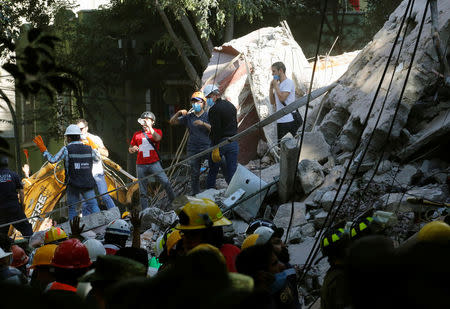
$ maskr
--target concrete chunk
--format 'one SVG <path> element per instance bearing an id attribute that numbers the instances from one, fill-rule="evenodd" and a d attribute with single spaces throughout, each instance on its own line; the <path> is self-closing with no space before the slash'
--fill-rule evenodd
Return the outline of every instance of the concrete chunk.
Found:
<path id="1" fill-rule="evenodd" d="M 324 179 L 324 174 L 322 170 L 322 166 L 316 161 L 308 160 L 302 160 L 298 166 L 298 170 L 302 187 L 305 194 L 308 194 L 318 187 L 323 183 Z"/>
<path id="2" fill-rule="evenodd" d="M 280 205 L 276 214 L 273 221 L 276 226 L 284 228 L 286 230 L 289 225 L 291 214 L 291 202 L 284 204 Z M 305 214 L 306 210 L 306 207 L 304 203 L 294 202 L 294 215 L 292 221 L 292 227 L 300 226 L 306 222 Z"/>
<path id="3" fill-rule="evenodd" d="M 113 208 L 96 213 L 84 216 L 80 219 L 80 226 L 85 225 L 84 230 L 87 231 L 102 226 L 109 224 L 112 221 L 120 218 L 120 212 L 118 207 L 113 207 Z M 59 225 L 67 233 L 71 233 L 70 225 L 69 220 Z"/>
<path id="4" fill-rule="evenodd" d="M 322 132 L 318 131 L 316 132 L 305 132 L 304 139 L 300 156 L 300 161 L 307 159 L 310 160 L 314 160 L 319 162 L 323 162 L 327 160 L 328 156 L 331 156 L 330 148 L 329 144 L 326 142 Z"/>

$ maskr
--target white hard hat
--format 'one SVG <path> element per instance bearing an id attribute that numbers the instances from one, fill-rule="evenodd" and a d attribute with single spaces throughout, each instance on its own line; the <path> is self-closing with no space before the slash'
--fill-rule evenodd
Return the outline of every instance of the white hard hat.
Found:
<path id="1" fill-rule="evenodd" d="M 160 256 L 164 249 L 164 234 L 162 234 L 156 241 L 154 245 L 154 249 L 156 254 L 156 257 Z"/>
<path id="2" fill-rule="evenodd" d="M 268 227 L 264 226 L 260 226 L 252 233 L 254 234 L 258 234 L 259 236 L 256 242 L 256 244 L 265 244 L 269 242 L 274 233 L 274 230 Z"/>
<path id="3" fill-rule="evenodd" d="M 67 127 L 64 135 L 81 135 L 81 131 L 79 127 L 77 125 L 73 124 L 72 124 Z"/>
<path id="4" fill-rule="evenodd" d="M 12 252 L 5 252 L 1 247 L 0 249 L 0 259 L 2 259 L 9 256 L 12 256 Z"/>
<path id="5" fill-rule="evenodd" d="M 106 233 L 112 234 L 119 235 L 129 236 L 131 232 L 128 224 L 125 220 L 119 219 L 117 219 L 108 224 L 108 225 L 105 232 Z"/>
<path id="6" fill-rule="evenodd" d="M 211 93 L 217 91 L 218 93 L 219 89 L 215 84 L 209 84 L 204 87 L 203 92 L 205 96 L 206 97 L 211 94 Z"/>
<path id="7" fill-rule="evenodd" d="M 97 257 L 101 255 L 106 255 L 106 251 L 103 245 L 99 240 L 93 239 L 89 239 L 82 243 L 86 246 L 86 247 L 88 250 L 90 259 L 92 262 L 96 261 Z"/>

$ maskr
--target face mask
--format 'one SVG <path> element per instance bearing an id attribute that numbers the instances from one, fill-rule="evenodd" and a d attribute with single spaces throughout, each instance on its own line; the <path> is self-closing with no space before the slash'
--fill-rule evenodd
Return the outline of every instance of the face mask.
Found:
<path id="1" fill-rule="evenodd" d="M 196 112 L 200 112 L 202 109 L 202 108 L 201 104 L 198 103 L 194 103 L 193 106 L 194 111 Z"/>
<path id="2" fill-rule="evenodd" d="M 274 275 L 275 279 L 271 286 L 271 294 L 277 293 L 279 291 L 286 285 L 287 281 L 287 277 L 291 275 L 295 274 L 295 270 L 292 268 L 290 268 L 283 271 L 284 272 L 277 273 Z"/>
<path id="3" fill-rule="evenodd" d="M 276 80 L 280 80 L 280 76 L 278 75 L 273 75 L 273 79 Z"/>
<path id="4" fill-rule="evenodd" d="M 214 102 L 212 98 L 207 98 L 207 103 L 209 107 L 210 105 L 210 107 L 214 105 Z"/>
<path id="5" fill-rule="evenodd" d="M 85 140 L 87 136 L 87 134 L 81 134 L 80 137 L 82 140 Z"/>

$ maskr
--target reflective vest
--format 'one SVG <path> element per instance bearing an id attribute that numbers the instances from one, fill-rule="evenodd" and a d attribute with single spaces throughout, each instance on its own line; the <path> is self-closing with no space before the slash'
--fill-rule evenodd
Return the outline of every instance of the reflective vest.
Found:
<path id="1" fill-rule="evenodd" d="M 66 146 L 68 151 L 68 162 L 69 166 L 66 169 L 66 183 L 71 186 L 82 189 L 92 189 L 95 185 L 95 181 L 92 175 L 93 157 L 92 152 L 92 148 L 89 146 L 77 143 L 75 144 L 70 144 Z"/>

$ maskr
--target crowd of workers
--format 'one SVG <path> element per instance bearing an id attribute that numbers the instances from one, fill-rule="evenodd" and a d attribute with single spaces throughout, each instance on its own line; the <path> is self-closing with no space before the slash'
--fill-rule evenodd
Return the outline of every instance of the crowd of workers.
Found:
<path id="1" fill-rule="evenodd" d="M 212 200 L 187 197 L 185 205 L 177 209 L 178 220 L 157 239 L 152 250 L 141 249 L 140 232 L 141 218 L 138 211 L 110 223 L 107 227 L 102 241 L 92 238 L 84 240 L 79 218 L 75 217 L 71 222 L 71 236 L 59 227 L 51 227 L 48 231 L 35 233 L 28 240 L 14 241 L 5 234 L 0 234 L 0 283 L 5 305 L 44 307 L 61 305 L 68 308 L 86 306 L 92 308 L 176 308 L 193 305 L 198 308 L 301 308 L 298 291 L 298 270 L 291 265 L 289 251 L 282 238 L 285 231 L 269 220 L 255 219 L 248 225 L 246 238 L 240 246 L 224 235 L 224 227 L 233 224 Z M 321 250 L 331 264 L 321 288 L 321 308 L 448 308 L 450 241 L 450 226 L 442 221 L 429 222 L 411 240 L 395 249 L 391 239 L 380 234 L 372 217 L 365 217 L 356 221 L 349 230 L 339 227 L 328 230 L 321 239 Z"/>
<path id="2" fill-rule="evenodd" d="M 52 227 L 44 233 L 32 231 L 30 223 L 20 220 L 26 218 L 22 208 L 23 192 L 19 176 L 7 168 L 7 158 L 0 159 L 0 224 L 18 220 L 13 226 L 25 236 L 24 240 L 12 240 L 7 236 L 8 226 L 0 230 L 0 288 L 3 306 L 46 308 L 50 306 L 105 308 L 175 308 L 190 306 L 200 308 L 300 308 L 298 289 L 298 270 L 291 265 L 288 247 L 282 240 L 285 231 L 268 220 L 256 219 L 249 224 L 245 240 L 240 244 L 224 236 L 224 227 L 233 223 L 222 214 L 221 209 L 212 200 L 187 197 L 187 203 L 175 211 L 179 219 L 157 239 L 153 250 L 141 248 L 140 235 L 141 218 L 137 209 L 107 225 L 103 240 L 84 239 L 76 205 L 82 200 L 82 215 L 88 215 L 99 211 L 94 188 L 101 194 L 107 191 L 101 159 L 109 154 L 100 137 L 88 133 L 88 123 L 82 118 L 66 128 L 67 144 L 54 156 L 49 153 L 41 137 L 37 136 L 34 141 L 47 160 L 52 163 L 64 160 L 71 229 L 70 235 L 58 227 Z M 330 266 L 321 289 L 321 308 L 448 308 L 450 241 L 450 225 L 441 221 L 429 223 L 410 241 L 396 248 L 390 238 L 380 235 L 376 220 L 371 217 L 363 217 L 346 230 L 343 226 L 334 227 L 325 232 L 320 241 L 323 256 L 327 256 Z M 221 97 L 217 85 L 206 85 L 202 92 L 196 92 L 191 96 L 192 111 L 180 110 L 170 119 L 170 124 L 184 124 L 190 132 L 186 155 L 191 156 L 218 144 L 237 133 L 236 107 Z M 162 138 L 162 130 L 154 128 L 156 117 L 151 111 L 145 111 L 138 120 L 143 129 L 134 133 L 128 151 L 137 154 L 136 162 L 142 210 L 149 206 L 146 175 L 154 175 L 165 189 L 169 204 L 176 196 L 160 163 L 159 144 Z M 220 167 L 228 184 L 237 167 L 238 143 L 233 142 L 215 149 L 212 153 L 191 161 L 191 182 L 193 195 L 200 191 L 199 175 L 202 161 L 208 160 L 207 188 L 213 188 Z M 296 100 L 294 83 L 286 77 L 284 64 L 278 62 L 272 65 L 273 80 L 270 85 L 270 100 L 277 110 Z M 279 139 L 288 132 L 295 134 L 302 120 L 292 113 L 280 119 L 277 124 Z M 114 201 L 106 194 L 101 198 L 108 209 L 115 207 Z"/>

